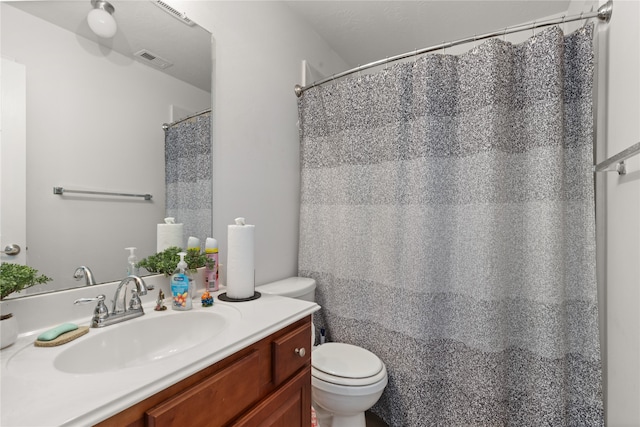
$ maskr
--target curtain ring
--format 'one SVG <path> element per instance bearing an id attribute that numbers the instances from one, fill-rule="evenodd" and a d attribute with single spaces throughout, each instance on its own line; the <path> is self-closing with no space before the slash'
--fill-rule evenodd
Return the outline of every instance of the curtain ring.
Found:
<path id="1" fill-rule="evenodd" d="M 418 49 L 416 48 L 414 52 L 414 63 L 418 62 L 417 61 Z"/>
<path id="2" fill-rule="evenodd" d="M 585 18 L 584 21 L 582 28 L 585 28 L 588 21 L 588 18 Z M 593 7 L 592 6 L 591 11 L 593 11 Z M 581 11 L 581 17 L 582 15 L 583 11 L 582 13 Z"/>
<path id="3" fill-rule="evenodd" d="M 562 20 L 561 24 L 563 33 L 566 33 L 565 21 L 566 15 L 563 15 L 562 18 Z"/>
<path id="4" fill-rule="evenodd" d="M 532 37 L 535 37 L 535 30 L 537 21 L 534 21 L 534 22 L 532 26 Z"/>
<path id="5" fill-rule="evenodd" d="M 503 34 L 503 41 L 506 42 L 506 32 L 507 34 L 508 27 L 505 27 Z"/>

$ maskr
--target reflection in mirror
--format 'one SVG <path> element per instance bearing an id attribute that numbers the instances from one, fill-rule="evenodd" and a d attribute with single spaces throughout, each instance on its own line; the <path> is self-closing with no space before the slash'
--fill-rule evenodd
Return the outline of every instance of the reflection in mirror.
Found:
<path id="1" fill-rule="evenodd" d="M 50 283 L 29 288 L 30 294 L 86 285 L 84 280 L 77 281 L 72 277 L 79 266 L 89 266 L 97 283 L 119 280 L 126 275 L 128 247 L 136 247 L 139 260 L 156 252 L 156 224 L 162 223 L 167 213 L 165 190 L 165 132 L 162 125 L 211 108 L 212 35 L 192 22 L 186 23 L 150 1 L 112 1 L 118 31 L 112 39 L 101 39 L 90 31 L 86 17 L 92 6 L 88 1 L 30 1 L 1 3 L 1 51 L 3 58 L 24 65 L 26 77 L 26 179 L 15 178 L 14 191 L 26 190 L 26 231 L 27 263 L 53 279 Z M 68 189 L 153 195 L 151 200 L 129 197 L 77 194 L 53 195 L 54 186 Z M 200 204 L 211 206 L 211 191 L 200 197 Z M 211 217 L 198 219 L 211 228 Z M 211 144 L 210 130 L 202 143 Z M 12 262 L 3 255 L 2 262 Z M 208 235 L 197 236 L 203 241 Z"/>

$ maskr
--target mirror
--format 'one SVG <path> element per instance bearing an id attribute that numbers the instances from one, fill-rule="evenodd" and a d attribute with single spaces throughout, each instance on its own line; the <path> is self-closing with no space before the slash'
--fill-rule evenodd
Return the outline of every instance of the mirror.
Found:
<path id="1" fill-rule="evenodd" d="M 181 14 L 160 1 L 111 1 L 118 28 L 114 38 L 101 39 L 90 30 L 86 18 L 93 5 L 87 1 L 10 1 L 1 3 L 1 56 L 24 66 L 26 77 L 26 230 L 27 264 L 54 279 L 47 284 L 28 288 L 26 295 L 86 285 L 84 280 L 76 281 L 73 276 L 77 266 L 89 266 L 97 283 L 120 280 L 126 275 L 127 247 L 137 247 L 137 257 L 141 259 L 156 252 L 156 229 L 165 217 L 165 165 L 163 125 L 212 107 L 213 40 L 210 33 L 192 22 L 185 22 Z M 53 188 L 153 195 L 151 200 L 132 197 L 65 193 L 61 195 L 54 194 Z M 3 255 L 3 261 L 12 262 Z"/>

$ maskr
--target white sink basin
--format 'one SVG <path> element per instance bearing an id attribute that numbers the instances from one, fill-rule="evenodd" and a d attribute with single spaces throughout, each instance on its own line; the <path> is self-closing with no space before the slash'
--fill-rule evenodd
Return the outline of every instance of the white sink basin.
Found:
<path id="1" fill-rule="evenodd" d="M 239 313 L 226 309 L 224 315 L 214 312 L 202 310 L 177 313 L 168 313 L 163 316 L 145 316 L 101 329 L 91 329 L 89 334 L 78 339 L 76 343 L 67 344 L 69 347 L 56 356 L 53 362 L 55 369 L 64 372 L 78 374 L 91 374 L 108 372 L 151 363 L 177 354 L 201 344 L 225 331 L 234 317 L 239 317 Z"/>

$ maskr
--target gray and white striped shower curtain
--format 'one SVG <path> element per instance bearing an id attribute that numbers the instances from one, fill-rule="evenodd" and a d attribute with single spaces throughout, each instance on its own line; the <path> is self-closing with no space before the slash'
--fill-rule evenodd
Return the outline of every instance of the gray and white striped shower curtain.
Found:
<path id="1" fill-rule="evenodd" d="M 166 216 L 175 218 L 177 223 L 183 223 L 184 234 L 183 239 L 185 246 L 189 236 L 198 237 L 203 244 L 207 237 L 212 237 L 212 156 L 211 133 L 211 113 L 210 111 L 172 125 L 165 132 L 165 174 L 166 196 Z"/>
<path id="2" fill-rule="evenodd" d="M 299 259 L 299 275 L 317 279 L 317 298 L 322 310 L 315 315 L 315 325 L 327 327 L 329 340 L 352 343 L 376 353 L 388 367 L 389 385 L 373 410 L 392 426 L 603 426 L 603 414 L 597 308 L 592 142 L 593 27 L 589 25 L 567 36 L 553 26 L 517 46 L 495 38 L 460 56 L 432 54 L 413 62 L 397 64 L 379 72 L 309 89 L 299 100 L 302 177 Z"/>

